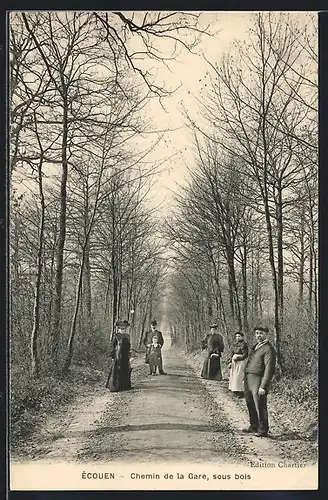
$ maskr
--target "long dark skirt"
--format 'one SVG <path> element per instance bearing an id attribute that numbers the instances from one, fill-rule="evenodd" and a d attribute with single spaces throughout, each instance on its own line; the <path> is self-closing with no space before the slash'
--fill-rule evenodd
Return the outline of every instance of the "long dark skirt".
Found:
<path id="1" fill-rule="evenodd" d="M 202 378 L 207 379 L 221 381 L 222 379 L 222 375 L 220 363 L 220 356 L 213 356 L 207 355 L 204 361 L 202 370 L 201 375 Z"/>
<path id="2" fill-rule="evenodd" d="M 116 339 L 116 345 L 114 351 L 115 357 L 112 361 L 107 381 L 106 386 L 111 392 L 116 392 L 131 389 L 131 371 L 130 362 L 130 341 L 128 337 L 122 336 L 115 336 L 114 342 Z"/>
<path id="3" fill-rule="evenodd" d="M 120 366 L 120 362 L 116 359 L 112 361 L 107 381 L 106 386 L 111 392 L 117 392 L 126 390 L 131 389 L 131 374 L 132 368 L 131 370 L 129 363 L 125 366 Z"/>

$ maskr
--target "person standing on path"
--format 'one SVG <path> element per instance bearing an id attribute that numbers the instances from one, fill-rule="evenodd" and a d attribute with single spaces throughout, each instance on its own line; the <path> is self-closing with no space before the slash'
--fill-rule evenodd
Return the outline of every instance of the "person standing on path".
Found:
<path id="1" fill-rule="evenodd" d="M 248 353 L 248 346 L 244 339 L 244 334 L 241 332 L 235 332 L 235 342 L 232 347 L 231 350 L 230 375 L 229 380 L 229 390 L 233 392 L 237 397 L 244 397 L 244 378 L 245 374 L 244 372 L 247 361 Z"/>
<path id="2" fill-rule="evenodd" d="M 245 367 L 245 376 L 244 385 L 246 402 L 249 414 L 250 426 L 243 432 L 253 433 L 258 437 L 266 437 L 269 430 L 267 403 L 267 396 L 272 378 L 275 372 L 276 360 L 276 352 L 273 346 L 267 338 L 268 328 L 262 327 L 256 327 L 254 330 L 257 342 L 250 351 L 249 357 Z"/>
<path id="3" fill-rule="evenodd" d="M 206 337 L 202 342 L 202 346 L 207 346 L 207 353 L 205 357 L 201 374 L 201 377 L 205 379 L 215 380 L 222 381 L 222 375 L 220 361 L 221 356 L 224 349 L 224 344 L 222 335 L 218 333 L 219 324 L 211 324 L 210 329 L 211 333 L 206 336 Z"/>
<path id="4" fill-rule="evenodd" d="M 111 364 L 106 386 L 111 392 L 119 392 L 119 391 L 131 389 L 131 372 L 132 370 L 130 365 L 131 349 L 130 336 L 127 328 L 131 325 L 125 320 L 123 321 L 117 321 L 115 325 L 118 331 L 114 333 L 112 342 L 110 355 L 111 359 Z"/>
<path id="5" fill-rule="evenodd" d="M 164 339 L 162 334 L 161 331 L 157 330 L 157 321 L 154 319 L 151 323 L 150 327 L 150 331 L 147 331 L 145 334 L 144 340 L 143 342 L 146 348 L 146 357 L 145 361 L 148 365 L 149 363 L 149 358 L 152 342 L 154 337 L 156 337 L 159 345 L 162 350 L 162 348 L 164 343 Z M 162 375 L 166 375 L 166 374 L 163 369 L 162 351 L 161 353 L 160 351 L 159 370 L 159 374 Z M 149 375 L 153 374 L 150 371 Z"/>

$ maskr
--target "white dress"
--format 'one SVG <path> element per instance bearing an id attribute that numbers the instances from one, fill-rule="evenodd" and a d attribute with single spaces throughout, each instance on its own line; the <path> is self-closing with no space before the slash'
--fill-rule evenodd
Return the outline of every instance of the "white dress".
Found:
<path id="1" fill-rule="evenodd" d="M 235 392 L 244 392 L 244 374 L 245 366 L 247 361 L 246 359 L 244 360 L 235 361 L 233 360 L 231 361 L 231 365 L 229 383 L 229 390 Z"/>
<path id="2" fill-rule="evenodd" d="M 240 360 L 231 360 L 231 365 L 229 381 L 229 390 L 236 392 L 244 392 L 244 375 L 245 367 L 247 362 L 247 358 Z M 233 349 L 235 354 L 240 355 L 247 356 L 248 352 L 248 346 L 244 341 L 240 341 L 234 345 Z"/>

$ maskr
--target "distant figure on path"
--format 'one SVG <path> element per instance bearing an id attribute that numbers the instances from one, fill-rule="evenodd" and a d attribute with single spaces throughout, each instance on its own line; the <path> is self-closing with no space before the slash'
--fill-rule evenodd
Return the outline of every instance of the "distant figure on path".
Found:
<path id="1" fill-rule="evenodd" d="M 230 375 L 229 380 L 229 390 L 233 392 L 237 397 L 244 397 L 244 378 L 245 374 L 244 372 L 247 361 L 248 353 L 248 346 L 244 339 L 244 334 L 241 332 L 235 332 L 235 342 L 232 347 L 231 350 Z"/>
<path id="2" fill-rule="evenodd" d="M 146 345 L 146 357 L 145 361 L 148 365 L 149 363 L 149 356 L 151 348 L 153 336 L 154 338 L 155 336 L 160 347 L 160 359 L 158 369 L 159 367 L 159 374 L 163 375 L 167 375 L 166 374 L 163 369 L 162 353 L 161 350 L 163 346 L 164 342 L 164 340 L 161 331 L 157 330 L 157 321 L 154 319 L 151 323 L 150 327 L 151 327 L 150 331 L 145 332 L 144 342 L 143 340 L 145 347 Z M 150 371 L 149 375 L 152 375 L 152 372 Z"/>
<path id="3" fill-rule="evenodd" d="M 218 333 L 218 328 L 219 328 L 217 324 L 211 324 L 210 329 L 211 333 L 207 335 L 205 339 L 202 342 L 202 347 L 207 346 L 207 353 L 205 357 L 201 374 L 201 377 L 205 379 L 215 380 L 222 381 L 222 375 L 220 361 L 221 356 L 224 349 L 224 344 L 222 335 Z"/>
<path id="4" fill-rule="evenodd" d="M 245 397 L 249 414 L 250 426 L 242 431 L 249 433 L 253 433 L 258 437 L 266 437 L 268 433 L 269 429 L 267 405 L 267 396 L 272 378 L 275 372 L 276 360 L 276 352 L 273 346 L 267 338 L 268 328 L 259 326 L 254 329 L 255 335 L 257 342 L 250 350 L 249 357 L 245 369 Z"/>
<path id="5" fill-rule="evenodd" d="M 130 359 L 131 353 L 130 336 L 128 332 L 129 323 L 125 320 L 116 322 L 116 326 L 118 330 L 114 335 L 112 343 L 110 357 L 111 355 L 111 364 L 106 386 L 111 392 L 116 392 L 131 389 L 131 372 Z"/>

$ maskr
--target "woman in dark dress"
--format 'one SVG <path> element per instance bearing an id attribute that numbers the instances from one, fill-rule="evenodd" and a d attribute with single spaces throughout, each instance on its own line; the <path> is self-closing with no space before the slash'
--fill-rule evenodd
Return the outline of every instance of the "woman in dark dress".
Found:
<path id="1" fill-rule="evenodd" d="M 126 320 L 122 322 L 117 322 L 118 332 L 115 332 L 113 339 L 111 353 L 111 364 L 106 386 L 111 392 L 116 392 L 131 389 L 131 370 L 130 362 L 131 352 L 130 337 L 127 330 L 129 324 Z"/>
<path id="2" fill-rule="evenodd" d="M 207 346 L 207 352 L 205 357 L 201 374 L 201 378 L 220 381 L 222 380 L 222 375 L 220 361 L 221 355 L 224 350 L 224 346 L 223 337 L 218 332 L 218 324 L 214 324 L 210 326 L 211 334 L 207 335 L 204 341 L 201 342 L 204 347 L 206 342 Z"/>

